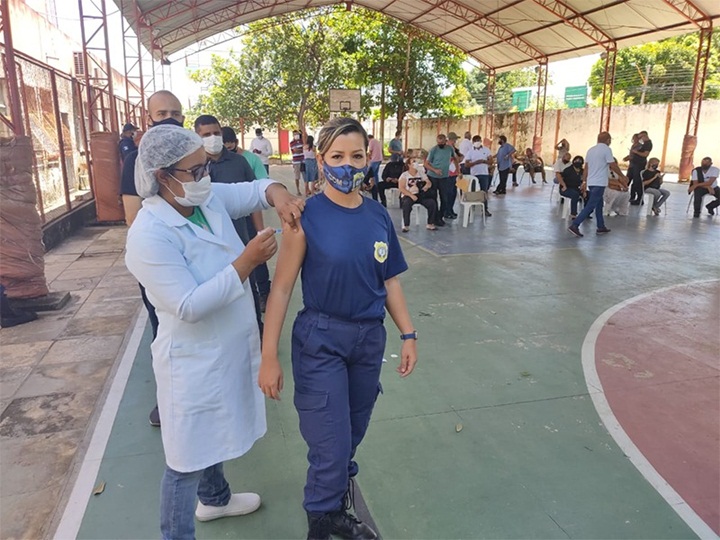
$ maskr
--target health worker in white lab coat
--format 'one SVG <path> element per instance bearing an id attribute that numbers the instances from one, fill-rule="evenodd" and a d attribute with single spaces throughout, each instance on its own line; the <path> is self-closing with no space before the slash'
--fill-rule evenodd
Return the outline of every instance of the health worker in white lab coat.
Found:
<path id="1" fill-rule="evenodd" d="M 145 200 L 128 234 L 126 264 L 131 273 L 143 284 L 161 322 L 152 349 L 166 467 L 161 486 L 161 531 L 163 539 L 194 539 L 195 528 L 193 514 L 201 521 L 254 512 L 260 505 L 260 496 L 254 493 L 232 493 L 223 474 L 223 462 L 244 455 L 266 431 L 264 396 L 256 384 L 261 357 L 260 339 L 248 277 L 255 267 L 271 258 L 278 248 L 272 228 L 263 230 L 245 247 L 230 221 L 274 205 L 282 220 L 295 228 L 305 203 L 288 193 L 284 186 L 269 179 L 233 184 L 211 184 L 206 167 L 206 154 L 200 136 L 177 126 L 157 126 L 144 135 L 139 147 L 135 176 L 138 194 Z"/>

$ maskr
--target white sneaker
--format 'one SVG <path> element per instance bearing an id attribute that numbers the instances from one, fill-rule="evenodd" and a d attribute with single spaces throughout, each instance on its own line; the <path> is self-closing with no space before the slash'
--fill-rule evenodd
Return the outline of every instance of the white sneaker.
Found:
<path id="1" fill-rule="evenodd" d="M 199 502 L 196 509 L 195 516 L 197 520 L 203 522 L 230 516 L 236 516 L 249 514 L 257 510 L 261 505 L 261 499 L 259 495 L 255 493 L 233 493 L 228 504 L 224 506 L 209 506 Z"/>

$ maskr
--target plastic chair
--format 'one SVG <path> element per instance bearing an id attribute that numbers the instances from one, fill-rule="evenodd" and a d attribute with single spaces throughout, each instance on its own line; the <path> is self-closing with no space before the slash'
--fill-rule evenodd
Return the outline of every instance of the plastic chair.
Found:
<path id="1" fill-rule="evenodd" d="M 688 203 L 686 210 L 686 214 L 688 213 L 692 205 L 694 197 L 694 192 L 689 194 L 689 198 Z M 708 193 L 707 193 L 702 197 L 701 206 L 701 210 L 705 205 L 705 198 L 708 197 L 714 198 L 714 194 Z"/>
<path id="2" fill-rule="evenodd" d="M 420 204 L 416 204 L 418 205 L 413 205 L 411 215 L 411 221 L 413 215 L 414 217 L 415 225 L 418 226 L 420 225 L 420 214 L 419 210 L 421 209 L 425 211 L 425 220 L 427 223 L 427 208 Z M 400 228 L 404 227 L 403 217 L 401 212 L 400 221 Z"/>
<path id="3" fill-rule="evenodd" d="M 400 202 L 399 192 L 400 194 L 399 189 L 395 187 L 385 189 L 386 197 L 390 205 L 394 204 L 397 200 L 398 206 Z"/>
<path id="4" fill-rule="evenodd" d="M 463 210 L 463 227 L 466 228 L 469 223 L 473 223 L 474 219 L 474 210 L 476 206 L 480 206 L 483 224 L 485 226 L 485 203 L 480 201 L 467 201 L 466 198 L 467 193 L 478 191 L 479 181 L 475 176 L 465 175 L 462 179 L 458 179 L 456 185 L 460 194 L 459 202 Z"/>

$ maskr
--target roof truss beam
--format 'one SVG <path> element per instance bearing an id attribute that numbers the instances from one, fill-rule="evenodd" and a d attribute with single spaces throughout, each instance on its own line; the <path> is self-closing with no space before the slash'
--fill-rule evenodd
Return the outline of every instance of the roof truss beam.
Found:
<path id="1" fill-rule="evenodd" d="M 459 2 L 452 0 L 423 0 L 424 3 L 431 5 L 453 15 L 459 19 L 470 20 L 472 24 L 485 31 L 504 42 L 512 46 L 533 60 L 540 61 L 547 58 L 546 54 L 501 24 L 487 16 Z M 472 54 L 474 50 L 469 50 L 468 53 Z"/>
<path id="2" fill-rule="evenodd" d="M 689 21 L 695 24 L 699 29 L 705 29 L 712 26 L 712 22 L 708 15 L 703 12 L 698 8 L 689 0 L 664 0 L 666 4 L 667 4 L 673 8 Z"/>
<path id="3" fill-rule="evenodd" d="M 603 46 L 614 42 L 613 38 L 607 34 L 585 17 L 562 1 L 558 0 L 532 0 L 537 4 L 561 19 L 566 23 L 582 33 L 597 44 Z"/>

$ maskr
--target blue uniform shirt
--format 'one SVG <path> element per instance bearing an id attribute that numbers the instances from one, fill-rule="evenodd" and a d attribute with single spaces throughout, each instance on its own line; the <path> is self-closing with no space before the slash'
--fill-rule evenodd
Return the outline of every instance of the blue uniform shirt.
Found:
<path id="1" fill-rule="evenodd" d="M 364 197 L 359 208 L 348 209 L 331 202 L 326 195 L 322 193 L 308 199 L 301 219 L 306 238 L 307 247 L 301 277 L 304 303 L 305 307 L 328 315 L 347 320 L 384 320 L 387 292 L 385 286 L 385 281 L 407 270 L 408 266 L 403 256 L 397 236 L 387 211 L 377 202 Z"/>
<path id="2" fill-rule="evenodd" d="M 508 169 L 512 167 L 512 160 L 510 155 L 517 150 L 510 144 L 506 142 L 501 145 L 497 152 L 498 170 L 504 170 Z"/>

